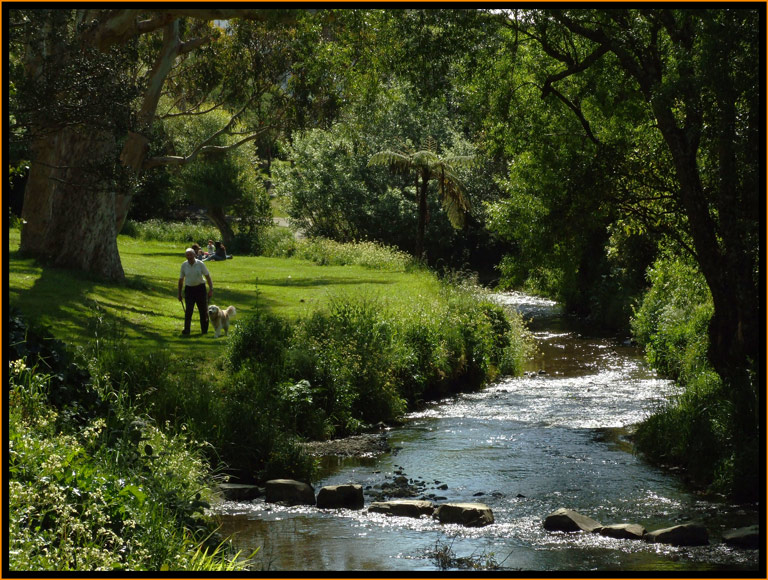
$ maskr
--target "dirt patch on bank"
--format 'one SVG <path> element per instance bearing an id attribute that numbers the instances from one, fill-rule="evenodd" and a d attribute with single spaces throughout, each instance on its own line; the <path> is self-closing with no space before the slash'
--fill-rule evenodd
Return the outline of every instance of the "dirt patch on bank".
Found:
<path id="1" fill-rule="evenodd" d="M 310 455 L 317 456 L 367 457 L 370 457 L 391 451 L 388 441 L 388 436 L 386 432 L 381 432 L 352 436 L 344 438 L 326 441 L 318 441 L 308 442 L 303 444 L 305 449 Z"/>

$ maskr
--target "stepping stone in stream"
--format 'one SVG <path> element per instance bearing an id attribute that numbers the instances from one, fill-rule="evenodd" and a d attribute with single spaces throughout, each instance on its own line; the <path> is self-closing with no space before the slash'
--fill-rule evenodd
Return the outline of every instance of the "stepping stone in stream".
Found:
<path id="1" fill-rule="evenodd" d="M 751 549 L 757 549 L 761 547 L 760 534 L 759 526 L 753 525 L 754 526 L 745 527 L 731 530 L 723 534 L 723 540 L 728 545 L 740 548 Z"/>
<path id="2" fill-rule="evenodd" d="M 595 532 L 600 535 L 618 539 L 642 539 L 646 532 L 646 529 L 642 526 L 638 524 L 628 524 L 614 524 L 596 529 Z"/>
<path id="3" fill-rule="evenodd" d="M 695 546 L 706 545 L 709 543 L 707 530 L 704 526 L 697 524 L 684 524 L 662 529 L 647 533 L 643 538 L 650 543 L 660 543 L 678 546 Z"/>
<path id="4" fill-rule="evenodd" d="M 264 489 L 254 485 L 227 483 L 219 484 L 219 488 L 225 500 L 232 501 L 249 501 L 254 499 L 263 495 Z"/>
<path id="5" fill-rule="evenodd" d="M 432 516 L 434 510 L 434 505 L 431 501 L 419 500 L 394 500 L 396 501 L 376 502 L 371 503 L 368 509 L 369 512 L 378 513 L 382 513 L 395 516 L 418 518 L 424 515 Z"/>
<path id="6" fill-rule="evenodd" d="M 347 484 L 345 485 L 334 485 L 322 487 L 318 492 L 316 504 L 318 508 L 330 508 L 335 509 L 342 508 L 346 508 L 358 510 L 363 508 L 364 502 L 362 486 L 358 484 Z"/>
<path id="7" fill-rule="evenodd" d="M 281 503 L 289 506 L 300 505 L 315 505 L 315 496 L 313 487 L 306 483 L 288 479 L 275 479 L 266 482 L 266 501 L 269 503 Z"/>
<path id="8" fill-rule="evenodd" d="M 560 508 L 546 517 L 543 523 L 544 528 L 550 531 L 574 532 L 583 531 L 591 533 L 603 526 L 600 523 L 573 510 L 564 508 Z"/>
<path id="9" fill-rule="evenodd" d="M 448 524 L 459 524 L 468 527 L 482 527 L 494 523 L 494 517 L 492 511 L 487 505 L 480 503 L 447 503 L 439 506 L 435 511 L 434 515 L 441 523 Z"/>

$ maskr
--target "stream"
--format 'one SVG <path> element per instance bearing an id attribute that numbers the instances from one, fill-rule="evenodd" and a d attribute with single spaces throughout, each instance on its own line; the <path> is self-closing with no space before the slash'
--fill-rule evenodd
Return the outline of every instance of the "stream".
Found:
<path id="1" fill-rule="evenodd" d="M 260 548 L 253 561 L 254 570 L 287 571 L 433 572 L 441 570 L 436 554 L 451 554 L 454 570 L 469 562 L 506 571 L 535 571 L 742 572 L 759 570 L 759 550 L 737 550 L 722 543 L 721 534 L 730 529 L 759 523 L 758 509 L 714 501 L 687 490 L 678 477 L 650 465 L 632 453 L 627 431 L 678 389 L 673 383 L 658 378 L 644 363 L 640 350 L 612 339 L 581 335 L 552 301 L 509 292 L 497 299 L 524 314 L 537 340 L 538 352 L 529 362 L 525 376 L 500 380 L 479 392 L 452 397 L 409 415 L 403 425 L 389 430 L 391 452 L 367 458 L 325 458 L 320 479 L 312 484 L 317 492 L 322 486 L 349 483 L 362 484 L 368 506 L 371 492 L 398 473 L 423 484 L 423 495 L 431 495 L 435 502 L 483 502 L 492 509 L 496 522 L 480 529 L 446 525 L 429 518 L 416 519 L 350 510 L 322 510 L 307 506 L 285 507 L 256 500 L 249 502 L 225 502 L 215 507 L 223 536 L 233 536 L 234 545 L 246 555 Z M 625 522 L 641 524 L 649 531 L 687 522 L 703 523 L 709 531 L 709 546 L 677 547 L 585 534 L 548 533 L 541 524 L 545 516 L 561 507 L 573 509 L 606 525 Z"/>

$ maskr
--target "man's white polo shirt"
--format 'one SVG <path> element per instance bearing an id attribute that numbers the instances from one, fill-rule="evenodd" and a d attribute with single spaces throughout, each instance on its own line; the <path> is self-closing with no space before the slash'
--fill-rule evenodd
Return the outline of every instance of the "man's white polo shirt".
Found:
<path id="1" fill-rule="evenodd" d="M 194 264 L 190 264 L 188 260 L 185 260 L 181 266 L 180 278 L 185 279 L 185 286 L 197 286 L 205 283 L 204 276 L 208 276 L 209 272 L 205 264 L 201 261 L 196 259 Z"/>

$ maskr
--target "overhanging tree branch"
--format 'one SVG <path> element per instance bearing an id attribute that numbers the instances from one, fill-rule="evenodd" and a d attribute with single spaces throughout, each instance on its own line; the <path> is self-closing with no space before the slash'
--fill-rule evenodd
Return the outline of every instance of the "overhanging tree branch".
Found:
<path id="1" fill-rule="evenodd" d="M 591 66 L 605 54 L 609 51 L 608 46 L 599 46 L 597 49 L 580 62 L 572 62 L 571 66 L 560 72 L 547 78 L 542 89 L 542 97 L 546 97 L 548 93 L 552 90 L 552 84 L 558 81 L 578 73 L 582 72 Z"/>
<path id="2" fill-rule="evenodd" d="M 163 45 L 148 76 L 147 88 L 145 92 L 141 108 L 138 115 L 138 131 L 131 131 L 121 153 L 120 159 L 122 164 L 137 171 L 141 169 L 147 152 L 149 139 L 144 133 L 149 129 L 155 116 L 161 92 L 168 74 L 178 53 L 180 44 L 178 20 L 175 20 L 165 26 L 163 36 Z"/>
<path id="3" fill-rule="evenodd" d="M 149 158 L 143 163 L 143 169 L 148 169 L 159 166 L 180 166 L 188 164 L 196 160 L 198 156 L 208 153 L 224 153 L 235 149 L 250 141 L 255 140 L 260 135 L 273 127 L 269 126 L 262 129 L 235 143 L 225 146 L 215 146 L 211 145 L 205 146 L 198 146 L 193 152 L 186 156 L 160 156 Z"/>
<path id="4" fill-rule="evenodd" d="M 600 141 L 594 134 L 589 123 L 578 104 L 571 101 L 558 91 L 550 86 L 548 92 L 554 95 L 572 111 L 580 122 L 588 138 L 596 145 L 600 145 Z M 546 95 L 542 94 L 542 98 Z"/>
<path id="5" fill-rule="evenodd" d="M 296 21 L 297 10 L 239 9 L 217 8 L 195 9 L 174 8 L 155 11 L 153 17 L 145 20 L 139 20 L 140 14 L 147 11 L 132 9 L 104 11 L 99 19 L 93 19 L 97 24 L 84 34 L 83 39 L 101 50 L 105 50 L 114 45 L 123 43 L 132 38 L 160 29 L 179 18 L 186 17 L 207 21 L 240 18 L 257 21 L 264 21 L 272 19 L 284 24 L 290 24 Z"/>

